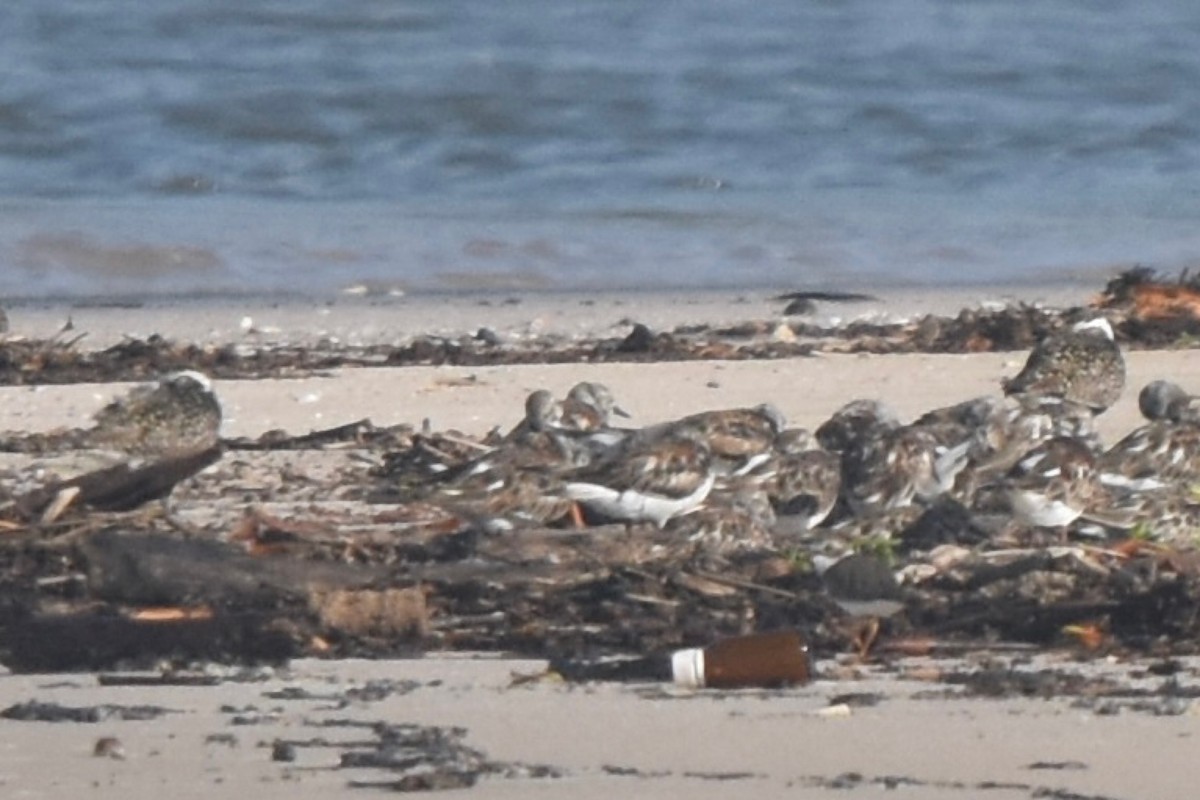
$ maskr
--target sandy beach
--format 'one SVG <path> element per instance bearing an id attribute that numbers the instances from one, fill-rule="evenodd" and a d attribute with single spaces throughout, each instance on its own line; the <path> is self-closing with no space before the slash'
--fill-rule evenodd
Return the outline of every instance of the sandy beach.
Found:
<path id="1" fill-rule="evenodd" d="M 816 683 L 781 692 L 692 693 L 650 685 L 566 685 L 548 680 L 514 684 L 513 675 L 536 675 L 544 663 L 458 655 L 389 662 L 301 661 L 253 680 L 228 680 L 211 687 L 102 687 L 89 675 L 0 675 L 0 708 L 36 699 L 74 707 L 103 703 L 160 705 L 170 712 L 149 721 L 58 723 L 1 720 L 0 787 L 13 798 L 98 797 L 325 797 L 355 781 L 388 781 L 385 769 L 337 769 L 339 755 L 366 735 L 346 720 L 463 727 L 465 744 L 509 765 L 544 765 L 558 777 L 530 777 L 525 766 L 488 777 L 460 793 L 478 797 L 603 797 L 619 791 L 644 796 L 722 797 L 749 792 L 761 797 L 867 796 L 884 790 L 897 797 L 996 797 L 1182 798 L 1193 796 L 1188 768 L 1196 709 L 1187 703 L 1164 716 L 1147 709 L 1077 703 L 1077 698 L 985 700 L 926 678 L 946 666 L 915 660 L 892 662 L 888 669 L 847 669 L 821 653 Z M 999 379 L 1020 369 L 1024 352 L 975 355 L 826 355 L 771 361 L 343 369 L 297 379 L 216 382 L 225 411 L 223 435 L 253 437 L 275 428 L 297 433 L 367 418 L 379 425 L 422 422 L 476 435 L 517 422 L 525 395 L 538 387 L 561 393 L 580 380 L 604 381 L 639 425 L 710 409 L 774 402 L 794 425 L 814 427 L 850 398 L 886 399 L 905 419 L 931 408 L 999 390 Z M 346 342 L 388 341 L 421 332 L 468 333 L 487 325 L 503 336 L 556 329 L 566 336 L 627 328 L 630 320 L 662 328 L 687 322 L 771 319 L 772 306 L 761 298 L 726 293 L 669 302 L 634 298 L 522 298 L 521 303 L 481 305 L 479 298 L 317 307 L 15 309 L 9 335 L 51 336 L 70 315 L 86 346 L 104 347 L 128 335 L 159 334 L 192 341 L 302 341 L 331 336 Z M 128 383 L 0 388 L 0 429 L 38 431 L 82 423 Z M 1120 402 L 1100 419 L 1101 434 L 1111 442 L 1137 424 L 1136 388 L 1164 376 L 1200 392 L 1200 357 L 1195 350 L 1131 352 L 1127 355 L 1128 387 Z M 903 298 L 852 313 L 894 316 L 1001 300 L 1083 303 L 1091 297 L 1081 289 L 1034 290 Z M 1021 668 L 1058 669 L 1158 684 L 1139 662 L 1078 663 L 1065 653 L 1046 653 Z M 373 701 L 346 697 L 345 692 L 373 681 L 416 682 Z M 1173 678 L 1190 692 L 1200 686 L 1196 663 L 1181 663 Z M 93 756 L 97 739 L 119 738 L 124 759 Z M 272 761 L 274 741 L 297 742 L 295 762 Z M 860 698 L 843 706 L 830 700 L 851 693 Z M 844 318 L 848 308 L 820 312 Z"/>
<path id="2" fill-rule="evenodd" d="M 91 675 L 6 677 L 0 684 L 3 705 L 35 699 L 77 707 L 96 703 L 157 705 L 170 711 L 149 722 L 54 723 L 1 721 L 6 743 L 0 763 L 0 784 L 10 798 L 143 797 L 164 794 L 182 798 L 240 797 L 249 791 L 262 798 L 326 797 L 344 792 L 349 781 L 387 782 L 386 770 L 338 768 L 341 753 L 365 749 L 370 733 L 355 722 L 464 727 L 466 744 L 500 763 L 554 767 L 556 777 L 494 776 L 447 796 L 600 798 L 623 792 L 646 797 L 727 797 L 732 794 L 808 798 L 875 796 L 968 798 L 987 797 L 1191 798 L 1188 768 L 1196 721 L 1195 710 L 1163 717 L 1148 711 L 1100 711 L 1063 699 L 981 699 L 944 691 L 935 684 L 864 670 L 859 678 L 823 679 L 793 691 L 694 693 L 649 686 L 513 684 L 513 676 L 537 673 L 540 662 L 452 657 L 399 662 L 297 662 L 287 671 L 209 688 L 99 688 Z M 346 692 L 372 683 L 412 681 L 416 687 L 378 700 L 344 700 Z M 1141 670 L 1134 664 L 1079 666 L 1050 654 L 1035 665 L 1110 672 L 1127 679 Z M 120 739 L 124 759 L 94 757 L 95 742 L 104 736 Z M 293 762 L 272 761 L 275 741 L 299 742 Z M 854 707 L 836 701 L 851 692 L 876 704 Z"/>

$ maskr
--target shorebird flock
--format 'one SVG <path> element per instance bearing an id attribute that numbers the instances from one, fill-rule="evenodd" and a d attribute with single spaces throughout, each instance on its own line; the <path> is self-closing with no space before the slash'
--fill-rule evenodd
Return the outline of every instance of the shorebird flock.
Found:
<path id="1" fill-rule="evenodd" d="M 707 555 L 804 548 L 828 558 L 862 549 L 863 542 L 897 536 L 924 514 L 952 508 L 959 519 L 986 520 L 991 539 L 1023 545 L 1062 542 L 1071 537 L 1134 534 L 1175 543 L 1188 542 L 1200 524 L 1200 500 L 1193 490 L 1200 472 L 1200 404 L 1179 386 L 1160 379 L 1142 389 L 1138 402 L 1146 422 L 1110 447 L 1102 445 L 1093 421 L 1121 396 L 1125 382 L 1124 361 L 1108 321 L 1100 317 L 1044 338 L 1030 353 L 1023 369 L 992 394 L 931 411 L 906 424 L 880 400 L 853 399 L 813 431 L 790 427 L 773 405 L 707 411 L 639 429 L 618 424 L 630 417 L 604 384 L 580 382 L 562 399 L 543 389 L 529 394 L 521 421 L 508 433 L 457 452 L 458 456 L 407 460 L 404 474 L 384 470 L 374 480 L 392 487 L 391 502 L 423 502 L 489 532 L 620 523 L 628 529 L 665 529 L 685 546 Z M 221 412 L 212 385 L 203 374 L 183 371 L 141 388 L 101 410 L 93 427 L 77 433 L 78 444 L 112 447 L 130 453 L 169 455 L 212 447 L 218 440 Z"/>
<path id="2" fill-rule="evenodd" d="M 1047 337 L 1030 353 L 1023 369 L 990 395 L 930 411 L 907 424 L 879 400 L 853 400 L 813 431 L 789 427 L 773 405 L 709 411 L 642 428 L 621 427 L 616 419 L 628 417 L 605 385 L 584 381 L 561 399 L 542 389 L 529 396 L 521 423 L 474 458 L 428 464 L 426 473 L 410 485 L 409 497 L 446 505 L 482 523 L 489 530 L 618 522 L 667 528 L 708 553 L 809 546 L 824 552 L 851 552 L 866 539 L 892 537 L 926 513 L 949 507 L 984 521 L 997 541 L 1025 545 L 1066 541 L 1069 537 L 1136 533 L 1178 542 L 1200 525 L 1200 499 L 1192 491 L 1200 466 L 1200 405 L 1178 385 L 1158 380 L 1143 389 L 1138 400 L 1146 423 L 1106 449 L 1096 432 L 1095 419 L 1119 398 L 1125 386 L 1124 360 L 1107 319 L 1100 317 Z"/>

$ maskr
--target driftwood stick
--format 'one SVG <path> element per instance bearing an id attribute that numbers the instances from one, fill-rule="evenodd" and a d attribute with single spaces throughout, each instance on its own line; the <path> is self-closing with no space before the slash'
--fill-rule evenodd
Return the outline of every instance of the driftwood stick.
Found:
<path id="1" fill-rule="evenodd" d="M 687 573 L 695 577 L 736 588 L 751 590 L 765 593 L 780 597 L 794 600 L 800 597 L 795 593 L 747 580 L 734 578 L 704 571 L 694 570 Z"/>

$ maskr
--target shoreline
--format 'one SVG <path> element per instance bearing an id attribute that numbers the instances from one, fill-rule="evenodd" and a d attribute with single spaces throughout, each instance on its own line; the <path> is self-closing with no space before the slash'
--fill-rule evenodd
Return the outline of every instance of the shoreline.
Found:
<path id="1" fill-rule="evenodd" d="M 91 349 L 105 348 L 128 338 L 146 338 L 153 335 L 205 345 L 245 342 L 253 345 L 310 344 L 326 339 L 349 345 L 390 343 L 422 335 L 471 335 L 485 327 L 514 340 L 541 334 L 577 338 L 627 331 L 630 322 L 640 322 L 660 331 L 687 325 L 743 323 L 749 321 L 783 321 L 785 303 L 770 298 L 797 287 L 778 289 L 674 291 L 535 292 L 516 290 L 414 294 L 397 297 L 361 297 L 346 295 L 317 299 L 287 296 L 274 300 L 265 297 L 202 299 L 195 301 L 142 301 L 132 304 L 101 304 L 69 301 L 17 303 L 8 307 L 9 337 L 48 338 L 58 333 L 69 319 L 77 333 L 87 333 L 80 346 Z M 874 302 L 820 303 L 812 315 L 786 318 L 822 326 L 834 326 L 856 321 L 896 322 L 924 314 L 954 315 L 964 308 L 988 308 L 1021 303 L 1051 308 L 1087 304 L 1103 287 L 1097 283 L 1072 282 L 1041 285 L 1022 284 L 882 289 Z"/>

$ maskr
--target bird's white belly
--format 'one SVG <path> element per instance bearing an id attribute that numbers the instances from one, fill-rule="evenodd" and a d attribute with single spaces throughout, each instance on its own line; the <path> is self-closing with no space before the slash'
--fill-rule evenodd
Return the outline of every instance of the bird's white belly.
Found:
<path id="1" fill-rule="evenodd" d="M 582 503 L 607 516 L 619 519 L 651 521 L 660 526 L 673 517 L 691 511 L 704 501 L 712 487 L 714 479 L 710 474 L 691 495 L 675 498 L 630 489 L 619 491 L 600 485 L 588 483 L 568 483 L 565 487 L 565 494 L 570 498 Z"/>
<path id="2" fill-rule="evenodd" d="M 1059 500 L 1051 500 L 1039 493 L 1021 490 L 1015 490 L 1009 493 L 1009 498 L 1014 514 L 1030 524 L 1046 527 L 1061 527 L 1069 524 L 1080 516 L 1081 509 L 1074 508 Z"/>

